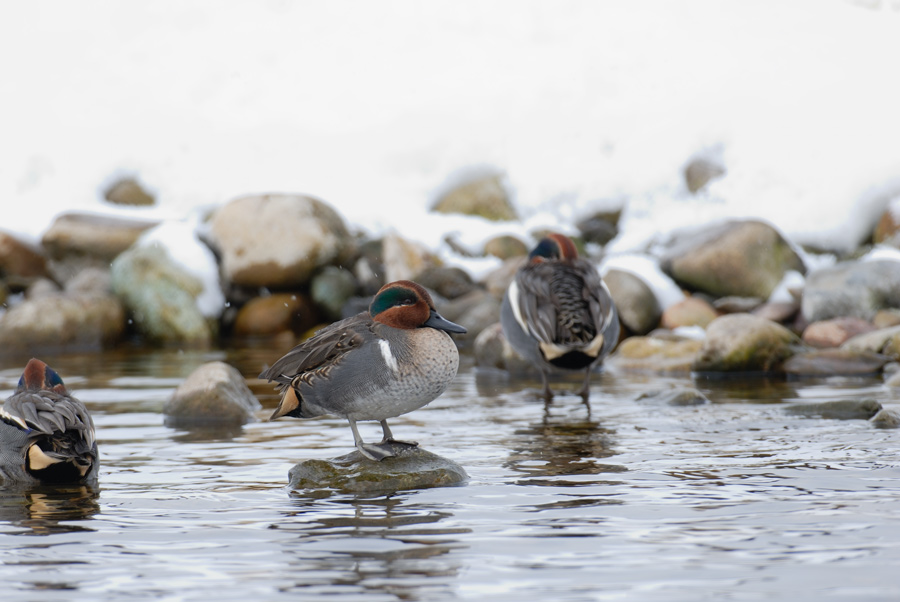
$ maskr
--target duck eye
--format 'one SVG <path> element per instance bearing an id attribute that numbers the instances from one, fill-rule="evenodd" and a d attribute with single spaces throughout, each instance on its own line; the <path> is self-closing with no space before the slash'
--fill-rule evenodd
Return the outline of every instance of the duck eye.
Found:
<path id="1" fill-rule="evenodd" d="M 401 300 L 401 305 L 406 306 L 410 306 L 415 304 L 415 300 L 410 298 L 405 298 Z"/>

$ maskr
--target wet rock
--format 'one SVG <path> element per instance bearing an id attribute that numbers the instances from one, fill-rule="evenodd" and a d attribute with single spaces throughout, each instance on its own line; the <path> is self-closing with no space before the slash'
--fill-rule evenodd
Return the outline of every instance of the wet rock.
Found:
<path id="1" fill-rule="evenodd" d="M 366 459 L 357 451 L 329 460 L 312 459 L 304 461 L 292 467 L 289 473 L 289 486 L 295 490 L 334 490 L 346 493 L 374 493 L 456 485 L 466 482 L 468 476 L 463 467 L 451 460 L 439 456 L 421 448 L 404 445 L 393 445 L 393 451 L 398 455 L 376 462 Z"/>
<path id="2" fill-rule="evenodd" d="M 155 204 L 155 198 L 149 193 L 144 188 L 136 179 L 130 177 L 126 177 L 118 180 L 108 187 L 104 193 L 104 197 L 108 202 L 119 205 L 136 206 L 149 206 Z"/>
<path id="3" fill-rule="evenodd" d="M 398 280 L 416 280 L 419 274 L 428 269 L 440 265 L 440 260 L 431 252 L 419 243 L 405 239 L 394 232 L 385 236 L 382 240 L 382 256 L 386 281 L 391 282 Z"/>
<path id="4" fill-rule="evenodd" d="M 622 323 L 630 332 L 641 335 L 648 333 L 659 325 L 662 312 L 659 302 L 652 290 L 642 278 L 630 272 L 616 269 L 611 269 L 604 275 L 603 279 L 610 291 L 611 296 L 617 308 L 619 317 Z"/>
<path id="5" fill-rule="evenodd" d="M 108 274 L 86 272 L 68 284 L 66 291 L 60 291 L 52 282 L 45 280 L 36 282 L 29 290 L 42 289 L 26 296 L 25 300 L 0 316 L 0 351 L 13 351 L 80 350 L 97 349 L 119 342 L 124 337 L 126 314 L 123 305 L 110 291 Z"/>
<path id="6" fill-rule="evenodd" d="M 334 266 L 327 266 L 312 278 L 310 290 L 312 299 L 318 307 L 322 309 L 329 319 L 334 320 L 340 318 L 342 309 L 348 299 L 355 295 L 359 287 L 357 280 L 351 271 Z"/>
<path id="7" fill-rule="evenodd" d="M 694 194 L 704 188 L 708 182 L 725 174 L 725 169 L 722 165 L 707 158 L 702 158 L 698 157 L 691 160 L 686 166 L 684 170 L 684 176 L 686 185 L 689 191 Z"/>
<path id="8" fill-rule="evenodd" d="M 701 392 L 695 388 L 691 387 L 676 386 L 676 387 L 661 389 L 644 393 L 639 396 L 637 400 L 648 400 L 669 405 L 682 406 L 688 406 L 701 405 L 709 403 L 709 399 Z"/>
<path id="9" fill-rule="evenodd" d="M 882 408 L 881 404 L 877 401 L 872 399 L 849 399 L 842 400 L 796 404 L 789 405 L 784 408 L 785 413 L 806 417 L 816 417 L 842 420 L 859 419 L 868 420 L 877 414 Z"/>
<path id="10" fill-rule="evenodd" d="M 819 348 L 827 348 L 838 347 L 852 337 L 876 330 L 872 324 L 859 318 L 843 317 L 820 321 L 809 324 L 802 334 L 802 339 L 805 344 Z"/>
<path id="11" fill-rule="evenodd" d="M 436 201 L 431 210 L 440 213 L 455 213 L 467 215 L 479 216 L 492 221 L 510 221 L 519 219 L 512 205 L 507 191 L 503 183 L 503 176 L 495 173 L 474 173 L 460 179 L 460 183 L 446 192 Z"/>
<path id="12" fill-rule="evenodd" d="M 7 283 L 20 288 L 24 288 L 33 281 L 48 275 L 46 260 L 40 249 L 10 234 L 0 231 L 0 277 L 4 278 Z"/>
<path id="13" fill-rule="evenodd" d="M 889 260 L 843 262 L 834 266 L 817 270 L 808 275 L 802 301 L 802 311 L 804 316 L 810 323 L 839 317 L 854 317 L 870 321 L 880 309 L 900 307 L 900 262 Z"/>
<path id="14" fill-rule="evenodd" d="M 484 289 L 476 289 L 465 295 L 438 305 L 439 312 L 444 318 L 459 324 L 467 329 L 467 334 L 454 334 L 454 340 L 461 341 L 473 341 L 482 330 L 499 321 L 500 317 L 500 302 Z"/>
<path id="15" fill-rule="evenodd" d="M 900 359 L 900 326 L 896 326 L 858 335 L 846 341 L 842 346 L 843 349 L 881 353 L 895 360 Z"/>
<path id="16" fill-rule="evenodd" d="M 749 314 L 730 314 L 718 318 L 711 322 L 707 328 L 707 337 L 693 365 L 693 370 L 701 372 L 767 372 L 779 370 L 783 362 L 794 354 L 799 344 L 799 338 L 783 326 Z"/>
<path id="17" fill-rule="evenodd" d="M 653 335 L 629 337 L 621 342 L 611 356 L 605 360 L 605 364 L 617 370 L 632 372 L 666 373 L 679 372 L 690 372 L 696 357 L 703 345 L 703 341 L 674 336 L 670 338 Z"/>
<path id="18" fill-rule="evenodd" d="M 159 223 L 154 221 L 135 220 L 87 213 L 76 213 L 72 212 L 59 215 L 42 237 L 42 245 L 52 259 L 60 261 L 69 260 L 75 257 L 87 257 L 105 266 L 121 253 L 133 245 L 144 232 Z"/>
<path id="19" fill-rule="evenodd" d="M 222 268 L 226 279 L 235 285 L 250 287 L 290 288 L 304 285 L 318 268 L 339 262 L 352 246 L 353 242 L 342 218 L 330 205 L 309 196 L 282 194 L 241 197 L 221 207 L 212 218 L 210 232 L 211 242 L 220 250 Z"/>
<path id="20" fill-rule="evenodd" d="M 434 267 L 426 270 L 417 276 L 416 282 L 428 289 L 447 299 L 456 299 L 479 289 L 478 285 L 474 283 L 470 275 L 462 269 L 455 267 Z"/>
<path id="21" fill-rule="evenodd" d="M 268 296 L 254 298 L 240 308 L 234 324 L 234 334 L 241 337 L 250 336 L 270 336 L 285 332 L 301 333 L 318 324 L 320 320 L 319 315 L 309 298 L 301 293 L 276 293 Z"/>
<path id="22" fill-rule="evenodd" d="M 813 351 L 797 353 L 784 362 L 784 373 L 799 376 L 862 375 L 878 374 L 891 359 L 883 355 L 866 351 L 855 351 L 844 349 L 823 349 Z"/>
<path id="23" fill-rule="evenodd" d="M 509 235 L 503 235 L 492 238 L 485 243 L 484 250 L 485 255 L 493 256 L 503 260 L 509 259 L 515 257 L 520 257 L 528 255 L 529 250 L 526 244 L 517 237 Z"/>
<path id="24" fill-rule="evenodd" d="M 254 412 L 261 409 L 261 404 L 253 395 L 239 371 L 233 367 L 223 362 L 216 361 L 203 364 L 195 370 L 177 387 L 163 409 L 167 425 L 178 427 L 211 423 L 241 425 L 255 420 Z"/>
<path id="25" fill-rule="evenodd" d="M 121 254 L 112 264 L 112 279 L 113 289 L 128 309 L 138 330 L 151 340 L 158 342 L 177 342 L 204 345 L 210 342 L 214 332 L 197 305 L 197 299 L 204 289 L 203 283 L 171 258 L 165 248 L 160 245 L 137 246 Z"/>
<path id="26" fill-rule="evenodd" d="M 869 420 L 875 426 L 879 428 L 896 428 L 900 427 L 900 411 L 893 408 L 883 408 Z"/>
<path id="27" fill-rule="evenodd" d="M 663 328 L 673 330 L 678 327 L 695 326 L 705 328 L 719 315 L 709 302 L 695 296 L 689 296 L 665 309 L 662 313 L 660 323 Z"/>
<path id="28" fill-rule="evenodd" d="M 618 224 L 621 214 L 621 210 L 614 211 L 605 211 L 596 213 L 578 221 L 575 225 L 584 241 L 602 245 L 606 244 L 618 235 Z"/>
<path id="29" fill-rule="evenodd" d="M 500 323 L 495 323 L 483 329 L 475 338 L 474 347 L 475 365 L 479 368 L 493 368 L 507 371 L 513 374 L 527 374 L 535 371 L 534 366 L 513 349 L 506 338 Z"/>
<path id="30" fill-rule="evenodd" d="M 730 221 L 680 235 L 666 252 L 661 263 L 662 269 L 688 288 L 701 291 L 719 297 L 730 295 L 748 297 L 768 298 L 789 270 L 805 271 L 802 261 L 790 245 L 776 230 L 766 223 L 752 220 Z"/>

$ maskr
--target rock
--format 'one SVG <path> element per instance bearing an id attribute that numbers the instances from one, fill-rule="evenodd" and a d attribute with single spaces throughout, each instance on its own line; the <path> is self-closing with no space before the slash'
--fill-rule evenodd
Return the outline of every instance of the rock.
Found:
<path id="1" fill-rule="evenodd" d="M 693 370 L 700 372 L 769 372 L 779 370 L 783 362 L 794 353 L 799 344 L 799 338 L 783 326 L 749 314 L 729 314 L 718 318 L 711 322 L 707 328 L 707 337 L 693 365 Z"/>
<path id="2" fill-rule="evenodd" d="M 59 215 L 42 237 L 42 245 L 52 260 L 66 261 L 76 257 L 87 257 L 105 266 L 121 253 L 133 245 L 145 231 L 154 226 L 159 222 L 129 219 L 86 213 L 78 213 L 72 212 Z"/>
<path id="3" fill-rule="evenodd" d="M 673 330 L 678 327 L 693 326 L 705 327 L 719 316 L 711 304 L 696 296 L 690 296 L 666 308 L 662 313 L 660 323 L 663 328 Z"/>
<path id="4" fill-rule="evenodd" d="M 691 387 L 676 386 L 647 392 L 640 395 L 637 400 L 649 400 L 670 405 L 681 406 L 686 406 L 701 405 L 709 403 L 709 399 L 701 392 L 695 388 Z"/>
<path id="5" fill-rule="evenodd" d="M 640 335 L 648 333 L 659 325 L 662 312 L 659 302 L 651 288 L 647 285 L 643 279 L 630 272 L 613 268 L 604 275 L 603 279 L 609 289 L 612 298 L 617 308 L 620 321 L 630 332 Z"/>
<path id="6" fill-rule="evenodd" d="M 481 281 L 488 291 L 498 300 L 502 299 L 509 285 L 513 280 L 520 267 L 526 263 L 526 257 L 518 257 L 504 261 L 502 265 L 496 269 L 488 273 Z"/>
<path id="7" fill-rule="evenodd" d="M 678 337 L 666 338 L 652 335 L 629 337 L 621 342 L 611 356 L 606 359 L 604 363 L 614 369 L 629 372 L 667 373 L 680 372 L 690 372 L 695 359 L 703 344 L 703 341 Z"/>
<path id="8" fill-rule="evenodd" d="M 456 299 L 479 289 L 478 285 L 474 283 L 470 275 L 462 269 L 455 267 L 436 267 L 425 270 L 417 276 L 416 282 L 428 289 L 447 299 Z"/>
<path id="9" fill-rule="evenodd" d="M 900 325 L 900 308 L 887 308 L 877 311 L 872 320 L 872 325 L 877 329 L 887 328 Z"/>
<path id="10" fill-rule="evenodd" d="M 121 340 L 125 332 L 125 310 L 120 301 L 109 292 L 108 277 L 88 273 L 70 282 L 65 292 L 60 291 L 49 281 L 39 281 L 32 286 L 41 288 L 43 292 L 27 296 L 23 302 L 11 308 L 0 317 L 0 351 L 29 351 L 36 353 L 43 351 L 76 350 L 90 350 L 113 344 Z"/>
<path id="11" fill-rule="evenodd" d="M 795 317 L 799 311 L 800 307 L 799 302 L 792 301 L 790 302 L 768 302 L 761 305 L 751 312 L 754 315 L 778 323 L 784 323 Z"/>
<path id="12" fill-rule="evenodd" d="M 121 254 L 112 264 L 112 288 L 128 309 L 138 330 L 151 340 L 157 342 L 174 342 L 204 345 L 212 340 L 213 331 L 197 305 L 197 297 L 204 291 L 204 285 L 200 280 L 172 260 L 165 248 L 160 245 L 137 246 Z"/>
<path id="13" fill-rule="evenodd" d="M 320 320 L 319 315 L 309 298 L 301 293 L 276 293 L 268 296 L 254 298 L 239 309 L 234 325 L 234 334 L 241 337 L 252 336 L 272 336 L 287 331 L 299 334 L 318 324 Z"/>
<path id="14" fill-rule="evenodd" d="M 467 334 L 454 334 L 454 339 L 460 342 L 473 341 L 482 330 L 499 321 L 500 317 L 500 302 L 485 290 L 477 289 L 463 296 L 443 303 L 438 306 L 439 312 L 444 318 L 459 324 L 467 329 Z"/>
<path id="15" fill-rule="evenodd" d="M 900 411 L 893 408 L 883 408 L 869 420 L 875 426 L 879 428 L 896 428 L 900 427 Z"/>
<path id="16" fill-rule="evenodd" d="M 896 388 L 900 388 L 900 369 L 892 373 L 886 381 L 886 385 L 890 387 Z"/>
<path id="17" fill-rule="evenodd" d="M 509 235 L 503 235 L 492 238 L 485 243 L 484 248 L 484 254 L 496 257 L 502 260 L 529 255 L 529 250 L 526 244 L 517 237 Z"/>
<path id="18" fill-rule="evenodd" d="M 501 324 L 498 322 L 484 328 L 475 338 L 474 347 L 475 365 L 479 368 L 493 368 L 507 371 L 512 374 L 527 374 L 535 371 L 534 366 L 511 347 L 503 332 Z"/>
<path id="19" fill-rule="evenodd" d="M 104 197 L 108 202 L 119 205 L 136 206 L 149 206 L 155 204 L 155 198 L 144 189 L 136 179 L 130 177 L 126 177 L 118 180 L 108 187 L 104 193 Z"/>
<path id="20" fill-rule="evenodd" d="M 312 278 L 310 290 L 312 299 L 317 306 L 322 309 L 326 316 L 332 321 L 340 318 L 342 309 L 349 299 L 356 294 L 359 288 L 357 280 L 351 271 L 335 266 L 327 266 Z"/>
<path id="21" fill-rule="evenodd" d="M 217 423 L 222 424 L 245 424 L 255 420 L 254 413 L 262 408 L 261 404 L 252 394 L 240 372 L 228 364 L 218 361 L 203 364 L 191 373 L 175 390 L 163 409 L 167 425 L 181 427 L 197 424 Z"/>
<path id="22" fill-rule="evenodd" d="M 33 280 L 48 276 L 46 259 L 39 249 L 25 242 L 10 234 L 0 231 L 0 277 L 4 278 L 8 284 L 12 284 L 18 288 L 26 288 Z"/>
<path id="23" fill-rule="evenodd" d="M 883 243 L 887 243 L 896 246 L 900 243 L 900 201 L 895 200 L 886 209 L 879 220 L 873 233 L 873 240 L 876 244 Z"/>
<path id="24" fill-rule="evenodd" d="M 360 285 L 363 294 L 370 295 L 375 295 L 382 286 L 387 283 L 384 266 L 382 259 L 382 240 L 362 242 L 358 250 L 359 256 L 353 267 L 353 272 Z"/>
<path id="25" fill-rule="evenodd" d="M 377 462 L 365 458 L 357 451 L 329 460 L 313 459 L 296 464 L 289 472 L 290 487 L 295 490 L 334 490 L 346 493 L 367 494 L 463 484 L 469 477 L 459 464 L 418 447 L 394 444 L 393 449 L 397 455 Z"/>
<path id="26" fill-rule="evenodd" d="M 479 216 L 492 221 L 511 221 L 519 219 L 512 205 L 507 191 L 503 183 L 503 176 L 495 173 L 474 173 L 461 179 L 457 185 L 441 195 L 432 207 L 432 211 L 440 213 L 454 213 L 468 215 Z"/>
<path id="27" fill-rule="evenodd" d="M 398 280 L 416 280 L 419 274 L 428 269 L 440 265 L 440 260 L 427 249 L 418 243 L 407 240 L 395 233 L 391 233 L 385 236 L 382 241 L 382 255 L 386 282 L 392 282 Z"/>
<path id="28" fill-rule="evenodd" d="M 760 221 L 746 220 L 742 221 L 731 221 L 680 235 L 666 252 L 661 263 L 662 269 L 687 288 L 704 292 L 717 297 L 732 295 L 767 299 L 789 270 L 805 271 L 802 261 L 787 241 L 771 226 Z"/>
<path id="29" fill-rule="evenodd" d="M 785 413 L 806 417 L 816 417 L 842 420 L 859 419 L 868 420 L 877 414 L 883 408 L 878 401 L 871 399 L 849 399 L 833 401 L 793 404 L 784 408 Z"/>
<path id="30" fill-rule="evenodd" d="M 840 348 L 851 350 L 860 351 L 869 351 L 877 353 L 881 353 L 895 360 L 900 359 L 900 326 L 895 326 L 858 335 L 846 341 Z"/>
<path id="31" fill-rule="evenodd" d="M 704 188 L 708 182 L 725 174 L 725 168 L 721 165 L 706 158 L 699 157 L 691 160 L 686 166 L 684 170 L 685 183 L 689 191 L 694 194 Z"/>
<path id="32" fill-rule="evenodd" d="M 575 225 L 584 241 L 601 245 L 605 245 L 618 235 L 618 224 L 621 214 L 621 209 L 613 211 L 605 211 L 596 213 L 578 221 Z"/>
<path id="33" fill-rule="evenodd" d="M 742 313 L 751 313 L 763 304 L 763 300 L 755 297 L 747 297 L 729 296 L 727 297 L 722 297 L 713 301 L 712 306 L 719 314 Z"/>
<path id="34" fill-rule="evenodd" d="M 234 285 L 250 287 L 290 288 L 305 285 L 313 273 L 319 268 L 339 262 L 348 252 L 353 242 L 342 218 L 331 206 L 315 198 L 300 195 L 273 194 L 244 197 L 231 201 L 216 211 L 211 222 L 210 236 L 213 243 L 220 251 L 221 263 L 225 278 Z"/>
<path id="35" fill-rule="evenodd" d="M 797 353 L 788 359 L 784 364 L 784 373 L 798 376 L 864 375 L 879 373 L 891 359 L 883 355 L 866 351 L 855 351 L 844 349 L 823 349 L 813 351 Z"/>
<path id="36" fill-rule="evenodd" d="M 900 262 L 889 260 L 875 260 L 871 261 L 853 261 L 840 263 L 834 266 L 817 270 L 808 275 L 802 301 L 802 313 L 810 323 L 839 317 L 854 317 L 871 321 L 879 310 L 900 307 Z"/>
<path id="37" fill-rule="evenodd" d="M 802 335 L 803 342 L 808 345 L 819 348 L 827 348 L 838 347 L 854 336 L 876 330 L 872 324 L 859 318 L 845 317 L 815 322 L 807 326 Z"/>

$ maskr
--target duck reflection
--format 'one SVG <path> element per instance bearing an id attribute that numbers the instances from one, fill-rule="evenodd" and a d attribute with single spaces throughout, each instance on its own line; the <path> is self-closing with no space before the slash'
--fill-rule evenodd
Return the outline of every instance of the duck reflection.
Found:
<path id="1" fill-rule="evenodd" d="M 61 533 L 94 531 L 94 529 L 74 523 L 92 518 L 99 510 L 98 498 L 99 490 L 95 485 L 52 486 L 38 485 L 15 487 L 5 487 L 0 490 L 0 521 L 22 529 L 11 533 L 21 535 L 47 535 Z"/>
<path id="2" fill-rule="evenodd" d="M 453 513 L 435 510 L 427 505 L 410 504 L 408 497 L 393 495 L 377 497 L 342 496 L 322 501 L 299 495 L 293 495 L 295 510 L 285 515 L 286 521 L 271 528 L 296 532 L 299 537 L 285 541 L 286 553 L 292 557 L 290 563 L 295 569 L 296 581 L 290 589 L 312 593 L 319 586 L 345 585 L 348 594 L 355 591 L 361 595 L 376 592 L 400 599 L 427 599 L 452 592 L 463 562 L 453 554 L 464 546 L 457 536 L 470 533 L 472 529 L 451 525 Z"/>

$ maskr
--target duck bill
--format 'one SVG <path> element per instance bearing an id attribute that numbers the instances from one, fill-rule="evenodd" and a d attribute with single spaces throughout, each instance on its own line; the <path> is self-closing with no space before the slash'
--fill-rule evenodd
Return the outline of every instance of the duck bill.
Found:
<path id="1" fill-rule="evenodd" d="M 463 327 L 444 318 L 435 311 L 431 310 L 428 320 L 422 325 L 452 333 L 464 334 L 468 331 Z"/>

